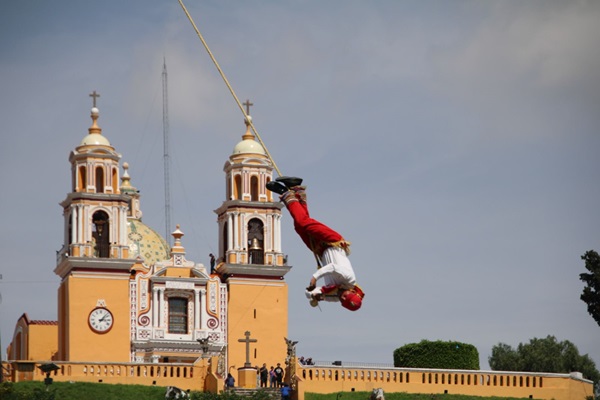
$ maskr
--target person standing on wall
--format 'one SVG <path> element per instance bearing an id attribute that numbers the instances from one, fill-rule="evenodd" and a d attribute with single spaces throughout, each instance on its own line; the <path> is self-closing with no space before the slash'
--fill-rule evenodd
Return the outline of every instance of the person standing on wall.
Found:
<path id="1" fill-rule="evenodd" d="M 274 371 L 275 371 L 276 377 L 276 387 L 282 387 L 282 384 L 284 375 L 284 371 L 280 364 L 281 363 L 277 363 L 277 366 Z"/>

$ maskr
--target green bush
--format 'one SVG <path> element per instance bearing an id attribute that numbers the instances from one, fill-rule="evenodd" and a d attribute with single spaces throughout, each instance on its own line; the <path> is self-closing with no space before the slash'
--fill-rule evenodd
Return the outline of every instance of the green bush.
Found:
<path id="1" fill-rule="evenodd" d="M 479 355 L 477 349 L 473 345 L 452 341 L 431 341 L 423 340 L 419 343 L 408 344 L 395 350 L 393 354 L 395 367 L 416 368 L 448 369 L 479 370 Z"/>

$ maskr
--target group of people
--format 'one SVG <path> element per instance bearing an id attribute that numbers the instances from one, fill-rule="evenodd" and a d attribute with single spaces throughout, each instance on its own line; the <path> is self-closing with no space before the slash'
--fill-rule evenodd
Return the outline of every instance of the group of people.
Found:
<path id="1" fill-rule="evenodd" d="M 305 359 L 304 356 L 301 356 L 298 360 L 299 363 L 303 365 L 314 365 L 314 362 L 311 357 Z"/>
<path id="2" fill-rule="evenodd" d="M 267 367 L 267 364 L 263 362 L 263 366 L 259 368 L 256 366 L 257 372 L 257 386 L 263 388 L 281 388 L 285 386 L 283 382 L 285 371 L 278 362 L 276 367 L 271 366 L 269 370 Z M 235 379 L 230 372 L 225 380 L 225 384 L 227 388 L 231 388 L 235 387 Z"/>
<path id="3" fill-rule="evenodd" d="M 268 370 L 265 362 L 262 367 L 258 370 L 259 386 L 262 387 L 274 387 L 278 388 L 283 387 L 284 370 L 279 362 L 276 367 L 271 366 Z"/>

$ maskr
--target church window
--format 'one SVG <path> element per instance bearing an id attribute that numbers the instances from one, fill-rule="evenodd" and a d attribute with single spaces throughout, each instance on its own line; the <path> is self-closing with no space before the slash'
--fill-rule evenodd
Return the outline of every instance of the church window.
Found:
<path id="1" fill-rule="evenodd" d="M 178 333 L 187 334 L 188 318 L 188 305 L 187 299 L 178 297 L 169 298 L 169 333 Z"/>
<path id="2" fill-rule="evenodd" d="M 87 183 L 86 174 L 86 167 L 84 166 L 80 166 L 78 170 L 78 189 L 77 191 L 81 192 L 86 190 Z"/>
<path id="3" fill-rule="evenodd" d="M 113 193 L 117 193 L 118 185 L 118 172 L 116 168 L 113 168 L 112 171 L 112 187 Z"/>
<path id="4" fill-rule="evenodd" d="M 272 201 L 272 192 L 268 190 L 266 191 L 267 193 L 267 201 Z M 267 183 L 271 181 L 271 180 L 267 178 Z"/>
<path id="5" fill-rule="evenodd" d="M 106 258 L 110 256 L 109 227 L 109 219 L 107 214 L 103 211 L 98 211 L 93 214 L 92 223 L 93 253 L 95 257 Z"/>
<path id="6" fill-rule="evenodd" d="M 238 200 L 242 198 L 242 187 L 241 176 L 239 175 L 235 175 L 234 180 L 234 199 L 238 199 Z"/>
<path id="7" fill-rule="evenodd" d="M 100 166 L 96 168 L 95 173 L 95 179 L 96 193 L 103 193 L 104 191 L 104 172 L 103 168 Z"/>
<path id="8" fill-rule="evenodd" d="M 258 195 L 259 191 L 258 178 L 257 176 L 252 176 L 251 179 L 251 201 L 258 201 Z"/>
<path id="9" fill-rule="evenodd" d="M 221 254 L 222 260 L 222 261 L 226 261 L 227 252 L 229 249 L 230 244 L 228 240 L 228 231 L 229 227 L 227 222 L 225 222 L 223 226 L 222 238 L 222 242 L 223 244 L 222 249 L 223 253 Z"/>
<path id="10" fill-rule="evenodd" d="M 249 264 L 264 264 L 264 224 L 260 219 L 254 218 L 248 222 L 248 237 L 249 259 Z"/>

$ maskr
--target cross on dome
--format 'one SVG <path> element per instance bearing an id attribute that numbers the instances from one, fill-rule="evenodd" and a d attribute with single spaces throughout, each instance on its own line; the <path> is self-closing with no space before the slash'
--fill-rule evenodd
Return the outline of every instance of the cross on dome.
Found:
<path id="1" fill-rule="evenodd" d="M 100 98 L 100 94 L 98 94 L 95 90 L 88 96 L 93 98 L 93 107 L 96 108 L 96 100 L 99 96 Z"/>
<path id="2" fill-rule="evenodd" d="M 246 106 L 246 115 L 250 115 L 250 107 L 254 105 L 254 104 L 249 101 L 249 99 L 247 99 L 245 103 L 241 103 Z"/>

